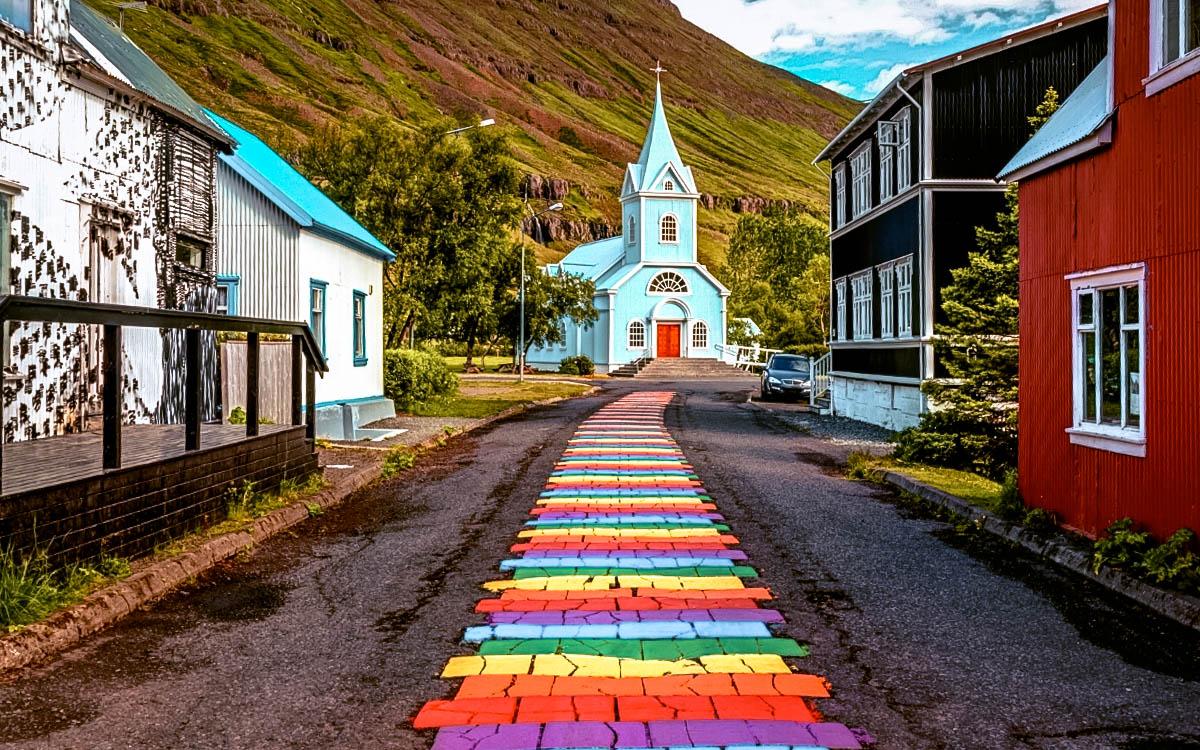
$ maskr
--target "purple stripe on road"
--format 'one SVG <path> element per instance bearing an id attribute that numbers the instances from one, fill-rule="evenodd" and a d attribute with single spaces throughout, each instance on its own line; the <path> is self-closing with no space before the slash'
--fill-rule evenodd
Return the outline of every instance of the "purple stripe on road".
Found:
<path id="1" fill-rule="evenodd" d="M 492 612 L 487 619 L 490 624 L 561 625 L 573 626 L 580 625 L 609 625 L 633 622 L 748 622 L 783 623 L 783 617 L 778 611 L 762 609 L 691 609 L 684 610 L 600 611 L 534 612 Z"/>
<path id="2" fill-rule="evenodd" d="M 612 722 L 554 722 L 546 724 L 522 724 L 449 727 L 439 730 L 432 750 L 568 750 L 706 747 L 771 745 L 824 747 L 833 750 L 861 750 L 862 745 L 854 732 L 841 724 L 759 720 L 743 721 L 721 720 L 698 720 L 694 721 Z"/>

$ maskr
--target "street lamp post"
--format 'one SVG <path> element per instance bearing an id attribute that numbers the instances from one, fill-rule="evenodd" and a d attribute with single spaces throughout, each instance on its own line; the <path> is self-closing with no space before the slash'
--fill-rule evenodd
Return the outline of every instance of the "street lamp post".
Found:
<path id="1" fill-rule="evenodd" d="M 526 292 L 526 264 L 525 259 L 527 247 L 524 232 L 522 234 L 520 275 L 519 308 L 520 321 L 519 326 L 519 336 L 517 360 L 519 374 L 518 382 L 524 383 L 526 359 L 525 340 L 526 331 L 525 314 Z M 561 202 L 553 204 L 541 212 L 533 212 L 526 199 L 526 206 L 531 222 L 548 213 L 562 211 L 564 207 Z"/>

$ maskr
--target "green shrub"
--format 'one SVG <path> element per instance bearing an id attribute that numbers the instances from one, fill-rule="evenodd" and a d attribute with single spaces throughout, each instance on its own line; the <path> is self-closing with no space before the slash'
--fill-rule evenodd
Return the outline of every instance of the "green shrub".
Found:
<path id="1" fill-rule="evenodd" d="M 1190 529 L 1179 529 L 1166 542 L 1147 550 L 1137 566 L 1148 578 L 1158 584 L 1165 584 L 1181 590 L 1189 590 L 1200 588 L 1200 558 L 1192 550 L 1196 536 Z"/>
<path id="2" fill-rule="evenodd" d="M 1059 528 L 1059 519 L 1053 512 L 1040 508 L 1033 508 L 1026 511 L 1021 519 L 1023 524 L 1027 529 L 1035 534 L 1046 536 L 1058 532 Z"/>
<path id="3" fill-rule="evenodd" d="M 822 357 L 829 352 L 828 346 L 823 343 L 814 343 L 810 344 L 799 344 L 786 347 L 785 353 L 816 359 Z"/>
<path id="4" fill-rule="evenodd" d="M 925 413 L 917 427 L 904 430 L 897 436 L 895 457 L 903 462 L 928 464 L 974 472 L 1000 482 L 1016 464 L 1016 433 L 1005 424 L 999 424 L 964 408 L 953 410 L 942 410 Z"/>
<path id="5" fill-rule="evenodd" d="M 245 425 L 247 422 L 247 414 L 243 407 L 237 406 L 231 410 L 228 420 L 229 424 L 234 425 Z"/>
<path id="6" fill-rule="evenodd" d="M 1153 544 L 1148 532 L 1137 531 L 1132 519 L 1126 517 L 1112 523 L 1106 531 L 1106 537 L 1096 541 L 1093 548 L 1093 569 L 1097 572 L 1105 565 L 1123 568 L 1131 568 L 1140 561 Z"/>
<path id="7" fill-rule="evenodd" d="M 9 549 L 0 549 L 0 632 L 13 630 L 44 619 L 60 609 L 78 602 L 94 589 L 108 580 L 126 577 L 130 572 L 129 563 L 124 559 L 102 554 L 98 561 L 91 564 L 71 564 L 55 570 L 51 565 L 44 549 L 22 556 Z"/>
<path id="8" fill-rule="evenodd" d="M 403 410 L 409 410 L 419 404 L 455 394 L 458 387 L 458 379 L 449 369 L 444 359 L 435 353 L 421 350 L 389 350 L 384 353 L 384 394 Z"/>
<path id="9" fill-rule="evenodd" d="M 586 355 L 577 356 L 564 358 L 560 363 L 559 374 L 590 376 L 595 373 L 595 366 L 591 358 Z"/>
<path id="10" fill-rule="evenodd" d="M 1011 470 L 1005 476 L 995 506 L 996 515 L 1009 522 L 1014 522 L 1021 519 L 1027 515 L 1027 510 L 1021 497 L 1018 484 L 1018 476 L 1016 470 Z"/>

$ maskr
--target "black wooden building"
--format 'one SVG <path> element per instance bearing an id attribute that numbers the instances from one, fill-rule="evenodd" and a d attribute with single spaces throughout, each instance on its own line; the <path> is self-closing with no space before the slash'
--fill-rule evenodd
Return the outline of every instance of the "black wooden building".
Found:
<path id="1" fill-rule="evenodd" d="M 1028 120 L 1051 86 L 1065 99 L 1105 56 L 1108 38 L 1107 7 L 1099 6 L 903 71 L 820 154 L 816 161 L 831 163 L 831 332 L 833 409 L 837 414 L 895 429 L 915 425 L 927 407 L 920 383 L 940 374 L 932 345 L 943 316 L 939 291 L 975 249 L 976 227 L 993 225 L 1004 204 L 1005 185 L 993 178 L 1031 136 Z"/>

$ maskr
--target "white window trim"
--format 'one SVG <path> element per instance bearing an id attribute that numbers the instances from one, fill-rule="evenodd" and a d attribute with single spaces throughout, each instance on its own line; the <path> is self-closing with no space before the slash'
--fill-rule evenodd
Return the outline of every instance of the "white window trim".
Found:
<path id="1" fill-rule="evenodd" d="M 845 276 L 836 280 L 834 284 L 835 288 L 836 324 L 835 329 L 837 341 L 847 341 L 847 280 Z"/>
<path id="2" fill-rule="evenodd" d="M 647 334 L 647 326 L 642 320 L 631 320 L 627 327 L 627 349 L 642 350 L 646 348 Z M 640 333 L 642 344 L 636 345 L 633 340 L 633 334 L 635 326 L 640 328 Z"/>
<path id="3" fill-rule="evenodd" d="M 1072 356 L 1072 381 L 1073 425 L 1066 429 L 1070 443 L 1135 457 L 1144 457 L 1146 453 L 1146 334 L 1148 313 L 1146 287 L 1146 269 L 1144 264 L 1132 264 L 1066 275 L 1071 289 L 1071 312 L 1070 329 Z M 1139 369 L 1141 384 L 1140 390 L 1139 423 L 1137 428 L 1083 423 L 1083 359 L 1079 344 L 1079 295 L 1081 291 L 1126 286 L 1136 284 L 1139 288 Z M 1125 382 L 1122 378 L 1122 409 L 1125 403 Z M 1099 322 L 1100 309 L 1094 308 L 1093 320 Z M 1096 334 L 1098 340 L 1100 332 L 1097 327 Z"/>
<path id="4" fill-rule="evenodd" d="M 1152 96 L 1200 72 L 1200 48 L 1189 52 L 1184 50 L 1184 40 L 1180 40 L 1181 57 L 1171 61 L 1165 60 L 1165 17 L 1166 3 L 1181 0 L 1151 0 L 1150 21 L 1151 32 L 1150 47 L 1149 75 L 1143 82 L 1146 96 Z M 1179 34 L 1187 27 L 1187 23 L 1181 12 Z"/>
<path id="5" fill-rule="evenodd" d="M 881 121 L 877 123 L 878 141 L 880 147 L 879 190 L 879 196 L 881 205 L 894 198 L 897 192 L 896 167 L 897 163 L 895 157 L 898 146 L 890 145 L 885 145 L 885 140 L 889 140 L 893 143 L 898 143 L 899 137 L 899 123 L 894 121 Z M 890 131 L 890 138 L 885 139 L 885 134 Z"/>
<path id="6" fill-rule="evenodd" d="M 850 276 L 851 288 L 853 299 L 852 336 L 855 341 L 873 340 L 874 336 L 874 269 L 868 269 Z"/>
<path id="7" fill-rule="evenodd" d="M 896 314 L 896 338 L 911 338 L 913 334 L 913 318 L 912 311 L 913 289 L 913 254 L 892 262 L 895 275 Z M 901 283 L 902 271 L 907 271 L 907 286 Z M 903 297 L 907 296 L 907 304 L 903 304 Z"/>
<path id="8" fill-rule="evenodd" d="M 912 142 L 911 107 L 905 106 L 897 115 L 897 139 L 900 145 L 895 150 L 897 194 L 902 194 L 913 185 L 912 176 L 912 163 L 911 148 Z"/>
<path id="9" fill-rule="evenodd" d="M 873 140 L 869 139 L 852 153 L 851 160 L 851 209 L 852 219 L 858 219 L 872 210 L 872 182 L 871 175 L 872 169 L 871 148 Z"/>
<path id="10" fill-rule="evenodd" d="M 705 349 L 709 348 L 709 328 L 706 322 L 702 321 L 694 321 L 691 327 L 691 345 L 692 349 Z M 698 336 L 703 334 L 703 343 L 698 343 Z"/>
<path id="11" fill-rule="evenodd" d="M 896 278 L 895 274 L 896 262 L 890 261 L 876 267 L 879 283 L 881 319 L 880 324 L 880 337 L 884 339 L 891 339 L 896 337 Z"/>
<path id="12" fill-rule="evenodd" d="M 847 210 L 847 185 L 846 181 L 847 173 L 846 163 L 842 163 L 837 166 L 834 171 L 835 199 L 834 210 L 831 218 L 834 230 L 843 227 L 847 224 L 848 215 Z"/>
<path id="13" fill-rule="evenodd" d="M 660 240 L 660 244 L 676 245 L 680 244 L 681 223 L 677 215 L 673 213 L 666 213 L 661 216 L 659 220 Z M 675 223 L 675 240 L 667 240 L 665 237 L 665 221 L 669 218 L 673 219 Z"/>
<path id="14" fill-rule="evenodd" d="M 675 182 L 671 179 L 666 179 L 663 183 L 663 188 L 662 188 L 664 192 L 675 192 Z"/>

